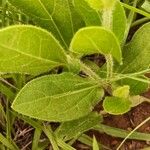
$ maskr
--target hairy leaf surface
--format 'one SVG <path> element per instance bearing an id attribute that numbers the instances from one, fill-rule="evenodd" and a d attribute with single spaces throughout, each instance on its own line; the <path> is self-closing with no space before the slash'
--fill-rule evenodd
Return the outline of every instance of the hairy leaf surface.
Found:
<path id="1" fill-rule="evenodd" d="M 42 73 L 48 71 L 57 66 L 62 65 L 66 63 L 66 56 L 63 50 L 63 49 L 57 41 L 51 34 L 46 31 L 36 27 L 32 26 L 21 25 L 17 25 L 15 26 L 11 26 L 4 29 L 0 30 L 0 72 L 3 73 L 20 73 L 33 74 L 33 75 Z"/>
<path id="2" fill-rule="evenodd" d="M 22 114 L 35 118 L 48 121 L 65 121 L 77 119 L 88 114 L 88 113 L 92 111 L 93 107 L 97 102 L 101 100 L 101 98 L 103 95 L 103 90 L 97 85 L 90 80 L 86 78 L 82 78 L 76 75 L 69 73 L 64 73 L 60 75 L 50 75 L 41 77 L 31 81 L 20 91 L 13 103 L 12 108 Z"/>
<path id="3" fill-rule="evenodd" d="M 101 14 L 96 11 L 90 7 L 86 1 L 84 0 L 80 1 L 82 0 L 73 0 L 75 8 L 79 13 L 82 17 L 87 26 L 99 25 L 100 27 L 102 19 L 102 18 Z"/>
<path id="4" fill-rule="evenodd" d="M 77 32 L 73 38 L 70 46 L 70 50 L 75 53 L 79 54 L 81 56 L 89 54 L 98 53 L 105 54 L 103 55 L 110 54 L 117 60 L 117 61 L 121 63 L 122 61 L 122 55 L 118 40 L 117 40 L 115 36 L 112 32 L 108 30 L 103 27 L 98 27 L 94 26 L 96 27 L 86 27 L 81 29 Z"/>
<path id="5" fill-rule="evenodd" d="M 100 114 L 95 113 L 92 113 L 88 114 L 89 115 L 83 117 L 76 120 L 74 120 L 62 123 L 58 129 L 56 131 L 56 135 L 57 137 L 65 140 L 65 141 L 70 140 L 73 138 L 74 138 L 80 135 L 86 131 L 99 124 L 102 120 L 102 116 L 98 115 Z"/>
<path id="6" fill-rule="evenodd" d="M 102 2 L 107 3 L 109 4 L 104 4 L 110 7 L 110 3 L 113 3 L 114 0 L 110 2 L 109 3 L 101 0 L 96 1 L 90 0 L 81 0 L 83 1 L 77 0 L 73 0 L 74 2 L 75 9 L 77 10 L 82 17 L 85 22 L 87 26 L 93 26 L 97 25 L 101 26 L 103 23 L 103 18 L 104 10 L 102 6 Z M 111 30 L 114 32 L 118 39 L 120 43 L 121 43 L 124 37 L 124 35 L 126 27 L 126 17 L 125 12 L 119 1 L 116 1 L 111 10 L 112 17 L 111 20 Z M 91 5 L 92 3 L 92 7 Z M 95 10 L 94 8 L 95 6 Z"/>
<path id="7" fill-rule="evenodd" d="M 135 34 L 132 39 L 130 43 L 126 45 L 123 51 L 123 65 L 121 66 L 115 65 L 117 72 L 122 73 L 129 73 L 140 72 L 140 71 L 148 69 L 150 64 L 150 41 L 149 43 L 150 35 L 150 23 L 146 23 L 148 24 L 143 25 Z"/>
<path id="8" fill-rule="evenodd" d="M 142 94 L 142 93 L 147 91 L 149 87 L 149 84 L 147 83 L 141 82 L 143 81 L 138 81 L 131 79 L 126 78 L 119 81 L 120 86 L 121 85 L 129 85 L 130 87 L 130 94 L 133 95 L 137 95 Z"/>
<path id="9" fill-rule="evenodd" d="M 104 110 L 110 114 L 117 115 L 123 114 L 129 111 L 131 107 L 131 103 L 128 99 L 124 98 L 116 97 L 106 97 L 103 103 Z"/>
<path id="10" fill-rule="evenodd" d="M 68 0 L 9 0 L 10 3 L 32 18 L 37 24 L 53 33 L 54 36 L 60 41 L 63 46 L 67 49 L 71 39 L 78 28 L 82 27 L 83 25 L 82 19 L 80 17 L 75 11 L 72 5 L 72 1 Z"/>

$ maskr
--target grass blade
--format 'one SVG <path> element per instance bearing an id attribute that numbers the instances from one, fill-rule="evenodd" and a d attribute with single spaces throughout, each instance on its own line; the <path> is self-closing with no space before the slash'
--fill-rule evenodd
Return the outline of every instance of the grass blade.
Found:
<path id="1" fill-rule="evenodd" d="M 0 133 L 0 142 L 8 148 L 12 150 L 18 150 L 20 149 L 16 146 L 15 146 L 12 144 Z"/>
<path id="2" fill-rule="evenodd" d="M 130 135 L 130 131 L 128 131 L 121 129 L 116 128 L 101 124 L 97 126 L 94 128 L 94 129 L 98 131 L 107 133 L 109 135 L 122 138 L 126 138 L 128 135 L 129 133 Z M 150 134 L 143 133 L 137 132 L 135 132 L 129 136 L 128 139 L 132 139 L 146 141 L 150 141 Z"/>
<path id="3" fill-rule="evenodd" d="M 37 150 L 38 149 L 38 145 L 42 131 L 41 129 L 37 128 L 35 128 L 34 135 L 32 143 L 32 150 Z"/>

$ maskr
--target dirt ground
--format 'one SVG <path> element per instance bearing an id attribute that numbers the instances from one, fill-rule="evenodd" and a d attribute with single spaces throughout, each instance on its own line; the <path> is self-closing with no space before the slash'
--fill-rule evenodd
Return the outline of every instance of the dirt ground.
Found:
<path id="1" fill-rule="evenodd" d="M 130 131 L 140 124 L 143 121 L 150 116 L 150 103 L 145 102 L 135 107 L 130 111 L 127 113 L 123 115 L 113 116 L 115 115 L 109 115 L 106 117 L 104 117 L 104 121 L 103 124 L 122 129 L 129 131 Z M 95 131 L 91 131 L 87 133 L 92 137 L 93 135 L 94 134 L 97 140 L 102 144 L 108 147 L 112 150 L 116 150 L 116 149 L 119 145 L 123 139 L 110 136 L 104 133 L 100 134 L 100 133 Z M 150 142 L 146 141 L 146 142 L 135 140 L 127 140 L 124 144 L 120 150 L 140 150 L 146 147 L 150 146 Z M 150 133 L 150 122 L 147 122 L 147 123 L 140 127 L 137 131 L 144 133 Z M 76 145 L 75 146 L 77 150 L 92 150 L 92 148 L 90 148 L 80 143 L 76 143 Z M 145 97 L 150 98 L 150 91 L 149 91 L 144 94 Z M 98 112 L 101 108 L 101 104 L 95 108 Z M 104 147 L 103 150 L 106 150 Z"/>

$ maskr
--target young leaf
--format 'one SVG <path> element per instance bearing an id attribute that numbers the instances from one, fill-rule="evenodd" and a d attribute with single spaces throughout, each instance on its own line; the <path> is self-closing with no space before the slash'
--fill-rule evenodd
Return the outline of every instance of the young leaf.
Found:
<path id="1" fill-rule="evenodd" d="M 71 43 L 70 46 L 70 51 L 71 51 L 80 55 L 81 56 L 94 53 L 100 53 L 105 55 L 106 54 L 111 54 L 117 61 L 121 63 L 122 61 L 122 56 L 121 51 L 118 40 L 117 40 L 115 36 L 112 32 L 108 30 L 103 27 L 98 27 L 94 26 L 96 27 L 86 27 L 81 29 L 77 32 L 73 38 Z"/>
<path id="2" fill-rule="evenodd" d="M 74 120 L 62 123 L 56 131 L 56 135 L 57 137 L 66 141 L 71 140 L 71 139 L 79 136 L 86 131 L 97 125 L 101 122 L 102 122 L 102 116 L 98 115 L 100 114 L 95 113 L 92 113 L 88 114 L 89 115 L 83 117 L 76 120 Z"/>
<path id="3" fill-rule="evenodd" d="M 149 68 L 150 62 L 150 41 L 149 43 L 150 35 L 150 23 L 146 23 L 148 24 L 143 25 L 135 34 L 132 39 L 130 43 L 126 45 L 123 51 L 123 65 L 121 66 L 116 65 L 116 71 L 120 73 L 130 73 L 139 72 L 148 68 Z"/>
<path id="4" fill-rule="evenodd" d="M 117 115 L 123 114 L 129 111 L 131 107 L 131 103 L 128 99 L 124 98 L 114 97 L 106 97 L 103 103 L 103 106 L 104 110 L 110 114 Z"/>
<path id="5" fill-rule="evenodd" d="M 116 0 L 115 1 L 113 0 L 110 4 L 110 0 L 109 1 L 109 2 L 106 0 L 98 0 L 97 2 L 98 8 L 97 6 L 95 10 L 94 7 L 93 9 L 94 5 L 92 5 L 93 7 L 92 8 L 90 3 L 96 3 L 96 1 L 94 0 L 81 0 L 83 1 L 78 0 L 74 0 L 74 4 L 75 8 L 79 13 L 81 15 L 87 26 L 91 26 L 102 25 L 105 15 L 104 17 L 104 12 L 106 9 L 105 10 L 103 5 L 103 7 L 99 5 L 102 5 L 102 3 L 108 3 L 104 5 L 108 7 L 113 7 L 110 9 L 111 13 L 111 25 L 110 25 L 112 30 L 118 39 L 120 43 L 121 43 L 124 37 L 124 35 L 126 27 L 126 22 L 127 22 L 125 13 L 124 9 L 120 3 L 120 2 Z M 107 15 L 106 16 L 107 18 Z"/>
<path id="6" fill-rule="evenodd" d="M 123 98 L 128 98 L 129 96 L 129 94 L 130 90 L 129 92 L 130 88 L 128 85 L 123 85 L 125 86 L 119 87 L 113 91 L 113 96 Z"/>
<path id="7" fill-rule="evenodd" d="M 60 75 L 50 75 L 41 77 L 34 80 L 33 80 L 26 85 L 18 94 L 12 105 L 12 108 L 18 112 L 31 117 L 39 119 L 48 121 L 63 122 L 65 121 L 77 119 L 86 115 L 90 113 L 95 105 L 100 100 L 103 95 L 103 90 L 97 85 L 87 78 L 82 78 L 77 75 L 76 75 L 69 73 L 64 73 Z"/>
<path id="8" fill-rule="evenodd" d="M 70 41 L 74 34 L 78 29 L 84 25 L 81 18 L 80 17 L 75 11 L 72 5 L 72 1 L 70 0 L 8 0 L 12 5 L 19 9 L 24 13 L 31 17 L 36 23 L 37 24 L 43 28 L 47 29 L 48 30 L 53 33 L 54 36 L 60 41 L 63 46 L 67 49 L 68 45 L 69 45 Z"/>
<path id="9" fill-rule="evenodd" d="M 60 65 L 64 65 L 66 62 L 66 56 L 63 50 L 63 49 L 57 41 L 51 34 L 46 31 L 36 27 L 32 26 L 21 25 L 17 25 L 15 26 L 7 27 L 7 28 L 0 30 L 0 72 L 5 73 L 20 73 L 33 74 L 33 75 L 42 73 L 48 71 L 53 68 Z"/>

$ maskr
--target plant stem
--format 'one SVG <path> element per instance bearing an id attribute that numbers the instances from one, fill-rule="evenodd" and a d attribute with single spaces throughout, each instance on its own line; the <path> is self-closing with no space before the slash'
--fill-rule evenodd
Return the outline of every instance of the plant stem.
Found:
<path id="1" fill-rule="evenodd" d="M 92 69 L 87 66 L 82 62 L 80 62 L 81 70 L 83 70 L 83 72 L 84 72 L 88 75 L 89 75 L 90 78 L 94 80 L 101 81 L 101 79 Z"/>
<path id="2" fill-rule="evenodd" d="M 143 18 L 142 18 L 132 23 L 131 26 L 132 27 L 142 24 L 150 20 L 150 18 L 145 17 Z"/>
<path id="3" fill-rule="evenodd" d="M 111 54 L 109 54 L 104 57 L 106 57 L 107 69 L 107 80 L 111 79 L 113 75 L 113 60 Z"/>
<path id="4" fill-rule="evenodd" d="M 102 25 L 107 28 L 110 29 L 112 28 L 112 9 L 104 9 L 103 11 L 103 15 L 102 16 L 103 20 Z"/>
<path id="5" fill-rule="evenodd" d="M 146 17 L 150 18 L 150 13 L 148 13 L 135 7 L 129 5 L 121 2 L 122 6 L 130 10 L 142 15 Z"/>
<path id="6" fill-rule="evenodd" d="M 69 55 L 67 56 L 68 64 L 67 66 L 69 71 L 72 72 L 79 73 L 79 71 L 82 71 L 87 75 L 93 80 L 98 81 L 98 82 L 101 81 L 101 78 L 89 67 L 77 58 L 77 59 L 72 56 Z"/>
<path id="7" fill-rule="evenodd" d="M 108 8 L 103 10 L 103 14 L 102 19 L 103 17 L 103 23 L 102 23 L 105 28 L 106 26 L 106 28 L 111 30 L 112 26 L 112 20 L 113 22 L 112 17 L 112 8 L 114 7 L 110 8 L 108 10 Z M 107 83 L 112 76 L 113 72 L 113 59 L 111 54 L 106 54 L 108 55 L 105 55 L 107 66 Z"/>

